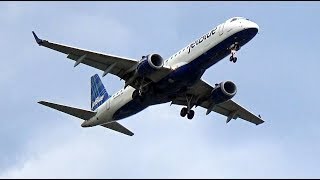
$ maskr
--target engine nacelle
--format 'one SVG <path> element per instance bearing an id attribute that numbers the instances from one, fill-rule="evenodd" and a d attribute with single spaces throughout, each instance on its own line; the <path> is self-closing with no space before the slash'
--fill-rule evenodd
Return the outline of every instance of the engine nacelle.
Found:
<path id="1" fill-rule="evenodd" d="M 163 67 L 164 63 L 164 61 L 162 57 L 160 55 L 156 54 L 150 54 L 148 55 L 143 57 L 139 63 L 139 65 L 137 67 L 136 72 L 141 76 L 145 76 L 149 75 L 157 70 L 158 70 Z"/>
<path id="2" fill-rule="evenodd" d="M 211 97 L 214 103 L 217 104 L 224 102 L 230 99 L 236 94 L 237 90 L 236 85 L 231 81 L 226 81 L 222 82 L 217 85 L 216 86 L 211 93 Z"/>

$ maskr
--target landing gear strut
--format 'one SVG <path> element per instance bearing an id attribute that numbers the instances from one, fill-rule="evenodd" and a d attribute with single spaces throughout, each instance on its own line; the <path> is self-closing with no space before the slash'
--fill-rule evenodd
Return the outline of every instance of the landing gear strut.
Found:
<path id="1" fill-rule="evenodd" d="M 139 96 L 143 96 L 145 92 L 147 92 L 149 90 L 148 85 L 149 84 L 145 82 L 144 78 L 143 78 L 141 83 L 139 87 L 139 91 L 138 89 Z"/>
<path id="2" fill-rule="evenodd" d="M 236 53 L 240 48 L 240 44 L 239 46 L 238 42 L 235 42 L 235 43 L 231 45 L 230 49 L 231 51 L 231 55 L 229 61 L 230 59 L 230 61 L 235 63 L 237 60 Z"/>
<path id="3" fill-rule="evenodd" d="M 187 107 L 183 107 L 181 110 L 180 114 L 183 118 L 184 116 L 185 118 L 186 114 L 188 119 L 192 119 L 194 116 L 194 111 L 190 109 L 194 106 L 192 104 L 191 106 L 191 101 L 193 97 L 194 96 L 188 96 L 186 97 L 187 103 Z"/>
<path id="4" fill-rule="evenodd" d="M 148 91 L 148 87 L 146 86 L 140 86 L 139 90 L 138 93 L 139 91 L 139 96 L 143 96 L 144 93 Z"/>

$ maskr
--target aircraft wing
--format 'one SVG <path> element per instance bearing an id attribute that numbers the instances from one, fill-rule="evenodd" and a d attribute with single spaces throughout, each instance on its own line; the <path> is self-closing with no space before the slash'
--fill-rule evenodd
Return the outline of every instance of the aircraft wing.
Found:
<path id="1" fill-rule="evenodd" d="M 227 123 L 232 119 L 237 119 L 238 117 L 242 119 L 255 124 L 258 125 L 264 122 L 261 118 L 261 117 L 255 115 L 243 107 L 232 100 L 228 100 L 228 101 L 215 105 L 213 109 L 211 110 L 222 115 L 227 116 Z M 200 100 L 198 104 L 195 104 L 207 109 L 211 109 L 210 107 L 213 102 L 212 101 L 210 97 L 209 99 L 210 94 L 213 89 L 214 88 L 202 80 L 199 80 L 197 83 L 188 90 L 187 94 L 191 94 L 199 100 Z M 187 106 L 187 102 L 185 97 L 181 96 L 178 96 L 174 101 L 173 99 L 172 104 L 183 105 Z"/>
<path id="2" fill-rule="evenodd" d="M 32 32 L 39 46 L 43 46 L 62 53 L 66 54 L 68 58 L 76 61 L 74 66 L 76 66 L 80 63 L 86 64 L 87 65 L 101 70 L 105 72 L 103 76 L 108 73 L 110 73 L 119 77 L 122 79 L 126 80 L 125 74 L 127 74 L 130 70 L 134 70 L 135 66 L 139 63 L 136 60 L 123 57 L 115 56 L 87 50 L 69 46 L 52 42 L 38 38 L 36 34 Z"/>

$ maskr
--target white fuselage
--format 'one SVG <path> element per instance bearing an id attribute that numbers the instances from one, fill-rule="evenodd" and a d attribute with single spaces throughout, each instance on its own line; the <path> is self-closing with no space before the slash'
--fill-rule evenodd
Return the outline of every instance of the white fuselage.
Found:
<path id="1" fill-rule="evenodd" d="M 168 67 L 174 70 L 191 62 L 209 50 L 236 33 L 244 30 L 250 28 L 254 28 L 259 29 L 257 24 L 244 18 L 236 17 L 238 19 L 232 18 L 221 24 L 211 30 L 176 53 L 170 57 L 166 60 L 164 66 Z M 132 95 L 135 89 L 130 86 L 125 87 L 127 88 L 123 88 L 111 97 L 99 107 L 97 109 L 97 114 L 89 120 L 84 122 L 82 125 L 84 127 L 89 127 L 102 124 L 108 123 L 114 121 L 113 116 L 115 112 L 128 103 L 133 100 Z"/>

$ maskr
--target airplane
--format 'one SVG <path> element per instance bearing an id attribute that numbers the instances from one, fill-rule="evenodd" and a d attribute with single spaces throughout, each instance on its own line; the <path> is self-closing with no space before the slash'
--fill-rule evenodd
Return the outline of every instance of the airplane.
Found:
<path id="1" fill-rule="evenodd" d="M 124 87 L 111 96 L 106 90 L 97 73 L 91 77 L 91 110 L 87 110 L 49 102 L 45 101 L 39 101 L 38 103 L 79 118 L 83 120 L 82 127 L 87 127 L 100 126 L 131 136 L 135 134 L 120 124 L 118 121 L 133 115 L 145 109 L 149 106 L 171 102 L 170 107 L 172 104 L 183 106 L 180 112 L 180 115 L 189 119 L 193 118 L 195 113 L 191 108 L 199 106 L 206 109 L 206 115 L 213 111 L 227 117 L 226 123 L 230 122 L 230 120 L 240 118 L 254 124 L 258 125 L 264 122 L 260 116 L 255 115 L 231 99 L 237 94 L 237 87 L 232 81 L 228 80 L 216 83 L 214 87 L 210 85 L 201 78 L 206 70 L 226 57 L 230 55 L 229 60 L 234 63 L 237 61 L 236 52 L 247 43 L 255 37 L 260 27 L 254 22 L 244 17 L 233 17 L 215 27 L 168 58 L 165 59 L 157 53 L 152 53 L 145 55 L 139 60 L 107 54 L 92 51 L 69 46 L 41 39 L 32 31 L 34 37 L 38 45 L 66 54 L 68 59 L 75 61 L 74 68 L 81 63 L 103 71 L 102 77 L 108 74 L 117 76 L 124 81 Z"/>

